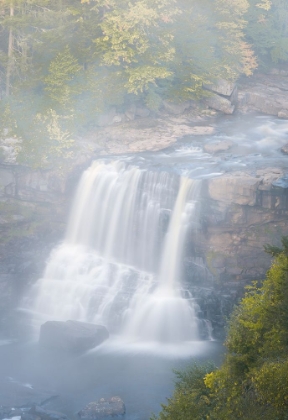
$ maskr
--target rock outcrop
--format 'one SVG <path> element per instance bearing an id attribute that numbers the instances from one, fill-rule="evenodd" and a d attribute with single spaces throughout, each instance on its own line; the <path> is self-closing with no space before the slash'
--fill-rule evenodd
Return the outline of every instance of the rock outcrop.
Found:
<path id="1" fill-rule="evenodd" d="M 212 92 L 208 96 L 204 101 L 205 104 L 211 108 L 221 112 L 225 114 L 233 114 L 238 97 L 238 92 L 236 84 L 226 80 L 220 79 L 213 84 L 203 85 L 203 89 L 208 90 L 206 91 Z"/>
<path id="2" fill-rule="evenodd" d="M 48 321 L 42 325 L 40 331 L 39 344 L 43 347 L 52 348 L 75 353 L 82 353 L 99 345 L 109 337 L 108 330 L 104 326 L 69 320 L 65 322 L 57 321 Z"/>
<path id="3" fill-rule="evenodd" d="M 29 409 L 31 410 L 22 413 L 21 416 L 21 420 L 67 420 L 67 416 L 65 414 L 58 412 L 50 410 L 45 409 L 40 406 L 34 405 Z"/>
<path id="4" fill-rule="evenodd" d="M 88 404 L 85 408 L 78 413 L 81 420 L 97 420 L 106 419 L 124 416 L 126 411 L 124 402 L 120 397 L 115 396 L 107 400 L 102 398 L 96 402 L 92 402 Z"/>
<path id="5" fill-rule="evenodd" d="M 222 176 L 211 179 L 208 184 L 208 190 L 210 198 L 217 201 L 232 204 L 236 204 L 253 206 L 256 204 L 256 200 L 257 190 L 260 183 L 260 179 L 245 173 L 241 172 L 228 173 Z"/>
<path id="6" fill-rule="evenodd" d="M 266 75 L 262 74 L 255 74 L 251 80 L 245 80 L 245 82 L 241 84 L 239 97 L 240 109 L 249 112 L 252 110 L 260 112 L 265 114 L 277 116 L 284 119 L 288 118 L 288 98 L 287 94 L 288 90 L 288 78 L 287 76 L 271 74 Z"/>
<path id="7" fill-rule="evenodd" d="M 207 98 L 205 100 L 205 104 L 209 106 L 211 108 L 221 112 L 229 115 L 234 113 L 235 107 L 227 98 L 220 96 L 216 94 L 212 94 Z"/>
<path id="8" fill-rule="evenodd" d="M 249 280 L 263 278 L 270 264 L 270 258 L 265 254 L 263 246 L 268 243 L 273 244 L 280 243 L 281 236 L 288 234 L 287 218 L 288 214 L 288 178 L 284 171 L 278 168 L 257 169 L 254 174 L 245 172 L 237 172 L 225 174 L 207 181 L 207 191 L 206 214 L 203 221 L 204 229 L 198 248 L 203 250 L 207 264 L 216 281 L 222 284 L 234 282 L 242 284 Z"/>

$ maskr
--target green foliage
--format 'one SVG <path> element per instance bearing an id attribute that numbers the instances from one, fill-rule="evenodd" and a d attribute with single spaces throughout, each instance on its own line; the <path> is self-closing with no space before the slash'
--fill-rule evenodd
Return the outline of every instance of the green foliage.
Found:
<path id="1" fill-rule="evenodd" d="M 223 364 L 219 369 L 214 369 L 201 374 L 201 367 L 197 370 L 199 377 L 193 373 L 191 382 L 186 379 L 191 373 L 191 368 L 181 377 L 174 394 L 157 419 L 162 420 L 228 420 L 232 418 L 244 420 L 272 420 L 288 420 L 288 414 L 288 298 L 288 238 L 283 236 L 282 241 L 283 249 L 266 246 L 266 250 L 276 256 L 263 284 L 259 286 L 255 283 L 249 287 L 245 296 L 231 317 L 226 345 L 228 352 Z"/>
<path id="2" fill-rule="evenodd" d="M 43 122 L 51 110 L 64 120 L 68 118 L 70 126 L 60 123 L 74 135 L 94 125 L 99 115 L 112 106 L 123 107 L 141 98 L 151 110 L 158 111 L 163 100 L 182 101 L 201 98 L 208 93 L 201 87 L 222 78 L 234 81 L 242 74 L 251 75 L 257 66 L 257 62 L 280 62 L 288 60 L 288 4 L 286 0 L 139 0 L 132 1 L 128 0 L 2 0 L 0 8 L 0 91 L 6 92 L 8 105 L 13 102 L 13 123 L 7 113 L 0 110 L 5 130 L 14 135 L 20 130 L 23 142 L 30 142 L 32 137 L 45 144 L 47 136 L 41 140 L 41 135 L 34 136 L 34 126 L 39 126 L 39 114 Z M 20 110 L 23 106 L 23 96 L 32 98 L 33 102 L 24 113 L 30 123 L 24 123 Z M 24 134 L 24 126 L 31 131 Z M 37 148 L 46 150 L 44 144 Z"/>
<path id="3" fill-rule="evenodd" d="M 27 164 L 35 168 L 48 168 L 54 165 L 60 160 L 61 165 L 65 164 L 69 165 L 69 160 L 73 155 L 73 145 L 74 141 L 72 137 L 71 133 L 67 127 L 69 123 L 66 118 L 60 116 L 52 109 L 43 114 L 38 113 L 29 123 L 29 129 L 21 127 L 18 130 L 19 135 L 22 140 L 22 144 L 19 148 L 18 156 L 18 160 L 20 163 Z"/>
<path id="4" fill-rule="evenodd" d="M 71 102 L 73 98 L 73 95 L 79 94 L 81 91 L 79 84 L 75 83 L 75 79 L 81 68 L 76 60 L 71 53 L 70 49 L 67 45 L 62 52 L 57 54 L 54 60 L 51 61 L 49 67 L 49 72 L 48 76 L 44 80 L 45 86 L 45 90 L 47 91 L 50 98 L 64 109 L 68 106 L 71 106 Z"/>
<path id="5" fill-rule="evenodd" d="M 287 257 L 288 255 L 288 237 L 282 237 L 282 240 L 281 240 L 283 248 L 272 246 L 268 244 L 264 245 L 265 252 L 269 253 L 270 254 L 274 257 L 279 255 L 282 253 L 284 253 Z"/>
<path id="6" fill-rule="evenodd" d="M 288 17 L 288 4 L 286 0 L 265 0 L 261 1 L 257 0 L 249 0 L 249 6 L 250 6 L 246 15 L 247 23 L 246 31 L 248 39 L 253 45 L 256 52 L 263 64 L 270 65 L 274 63 L 282 62 L 288 60 L 288 27 L 287 23 Z"/>
<path id="7" fill-rule="evenodd" d="M 207 418 L 210 408 L 211 403 L 210 398 L 210 390 L 205 386 L 204 379 L 205 376 L 215 369 L 215 366 L 211 364 L 200 366 L 193 364 L 184 372 L 176 372 L 176 374 L 178 379 L 175 386 L 175 391 L 173 397 L 169 399 L 167 404 L 162 406 L 162 410 L 158 417 L 154 416 L 153 415 L 152 420 L 195 420 Z"/>

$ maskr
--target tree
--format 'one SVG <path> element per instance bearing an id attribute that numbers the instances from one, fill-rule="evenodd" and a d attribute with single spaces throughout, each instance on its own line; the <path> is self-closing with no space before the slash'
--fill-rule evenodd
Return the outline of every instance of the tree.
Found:
<path id="1" fill-rule="evenodd" d="M 266 246 L 266 250 L 276 257 L 262 285 L 252 284 L 240 304 L 235 310 L 230 320 L 226 346 L 228 351 L 223 364 L 219 369 L 211 369 L 207 372 L 198 368 L 189 369 L 180 379 L 180 383 L 176 387 L 174 395 L 163 408 L 158 420 L 228 420 L 232 418 L 242 420 L 272 420 L 288 420 L 288 311 L 288 237 L 282 237 L 282 248 Z M 187 375 L 192 379 L 187 381 Z M 199 407 L 198 411 L 193 407 Z"/>
<path id="2" fill-rule="evenodd" d="M 263 67 L 269 65 L 288 60 L 288 4 L 286 0 L 249 0 L 249 8 L 246 15 L 247 22 L 247 26 L 245 30 L 248 40 L 252 43 Z"/>
<path id="3" fill-rule="evenodd" d="M 63 51 L 59 52 L 54 59 L 50 62 L 48 74 L 44 79 L 45 89 L 53 103 L 58 107 L 59 105 L 63 112 L 67 107 L 71 107 L 71 103 L 73 100 L 73 96 L 81 92 L 81 88 L 77 82 L 77 76 L 82 69 L 77 60 L 71 53 L 70 49 L 67 45 Z"/>

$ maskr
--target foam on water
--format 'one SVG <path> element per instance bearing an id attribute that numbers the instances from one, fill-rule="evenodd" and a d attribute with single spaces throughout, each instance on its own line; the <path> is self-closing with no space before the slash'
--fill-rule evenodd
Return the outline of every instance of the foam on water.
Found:
<path id="1" fill-rule="evenodd" d="M 64 242 L 52 252 L 43 276 L 34 286 L 27 301 L 23 306 L 40 315 L 39 320 L 66 320 L 71 319 L 103 324 L 120 336 L 123 342 L 138 343 L 145 347 L 147 343 L 178 344 L 198 339 L 197 322 L 193 301 L 182 298 L 180 291 L 181 287 L 182 260 L 187 231 L 191 235 L 197 231 L 199 182 L 162 171 L 150 171 L 118 161 L 110 162 L 96 162 L 83 174 L 77 190 Z"/>

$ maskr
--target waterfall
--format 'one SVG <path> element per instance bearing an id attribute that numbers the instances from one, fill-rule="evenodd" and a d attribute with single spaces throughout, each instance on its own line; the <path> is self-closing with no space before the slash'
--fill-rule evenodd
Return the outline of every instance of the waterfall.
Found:
<path id="1" fill-rule="evenodd" d="M 53 250 L 42 278 L 34 285 L 30 295 L 30 301 L 27 305 L 44 320 L 62 320 L 73 319 L 103 324 L 126 339 L 147 341 L 176 342 L 197 339 L 197 321 L 192 303 L 181 296 L 181 266 L 187 233 L 191 235 L 196 232 L 198 205 L 199 182 L 164 171 L 150 171 L 118 161 L 96 161 L 83 174 L 77 189 L 65 238 L 62 244 Z"/>

